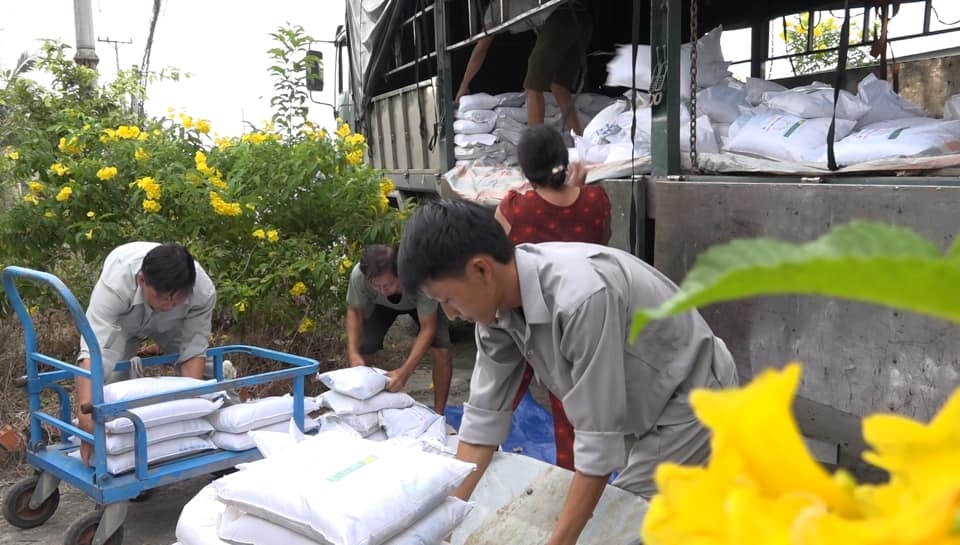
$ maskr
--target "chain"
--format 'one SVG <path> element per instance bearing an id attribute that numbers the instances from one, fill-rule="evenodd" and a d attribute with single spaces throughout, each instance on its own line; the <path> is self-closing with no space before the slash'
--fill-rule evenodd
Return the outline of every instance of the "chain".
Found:
<path id="1" fill-rule="evenodd" d="M 698 50 L 698 0 L 690 0 L 690 39 L 691 45 L 690 62 L 690 153 L 691 167 L 693 171 L 698 171 L 697 138 L 697 72 Z"/>

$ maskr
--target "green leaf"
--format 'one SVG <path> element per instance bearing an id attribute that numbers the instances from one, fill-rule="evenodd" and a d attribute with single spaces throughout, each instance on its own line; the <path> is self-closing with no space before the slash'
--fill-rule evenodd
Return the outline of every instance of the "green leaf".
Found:
<path id="1" fill-rule="evenodd" d="M 855 221 L 836 228 L 816 241 L 801 246 L 770 239 L 738 240 L 709 249 L 700 256 L 674 296 L 656 308 L 639 309 L 635 314 L 631 330 L 632 339 L 651 321 L 715 303 L 762 295 L 802 294 L 830 296 L 894 307 L 960 322 L 960 251 L 956 242 L 946 257 L 942 256 L 934 243 L 907 229 L 871 222 Z"/>

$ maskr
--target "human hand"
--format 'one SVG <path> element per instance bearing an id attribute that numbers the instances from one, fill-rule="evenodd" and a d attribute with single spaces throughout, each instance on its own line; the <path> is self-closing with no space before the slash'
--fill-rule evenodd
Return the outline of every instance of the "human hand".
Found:
<path id="1" fill-rule="evenodd" d="M 354 355 L 350 355 L 348 358 L 351 367 L 364 366 L 366 365 L 366 363 L 362 356 L 358 354 Z"/>
<path id="2" fill-rule="evenodd" d="M 466 95 L 470 93 L 470 91 L 468 87 L 461 87 L 458 91 L 453 101 L 455 105 L 458 105 L 461 98 Z"/>
<path id="3" fill-rule="evenodd" d="M 402 368 L 387 372 L 387 376 L 389 382 L 386 389 L 391 392 L 397 392 L 403 389 L 410 375 L 411 374 Z"/>
<path id="4" fill-rule="evenodd" d="M 586 169 L 582 163 L 578 162 L 569 163 L 568 170 L 568 184 L 575 187 L 582 187 L 585 185 Z"/>

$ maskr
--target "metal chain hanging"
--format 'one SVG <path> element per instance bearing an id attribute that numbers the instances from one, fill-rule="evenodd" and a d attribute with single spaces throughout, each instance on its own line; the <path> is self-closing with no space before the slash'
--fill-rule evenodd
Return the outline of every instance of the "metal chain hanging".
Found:
<path id="1" fill-rule="evenodd" d="M 697 142 L 697 71 L 698 49 L 698 0 L 690 0 L 690 41 L 691 45 L 690 52 L 690 133 L 689 135 L 691 168 L 694 172 L 699 169 L 698 165 Z"/>

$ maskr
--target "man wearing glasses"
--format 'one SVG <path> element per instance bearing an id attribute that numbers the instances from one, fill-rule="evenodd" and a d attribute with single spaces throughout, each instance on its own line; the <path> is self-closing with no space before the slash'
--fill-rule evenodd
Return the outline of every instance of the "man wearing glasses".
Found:
<path id="1" fill-rule="evenodd" d="M 179 375 L 199 379 L 213 376 L 212 367 L 205 356 L 211 334 L 213 310 L 216 302 L 215 285 L 183 245 L 171 243 L 132 242 L 115 248 L 106 258 L 101 274 L 91 294 L 86 316 L 100 347 L 104 382 L 109 383 L 131 378 L 128 370 L 118 371 L 114 369 L 118 362 L 136 356 L 150 356 L 165 352 L 180 354 L 175 366 Z M 77 377 L 78 406 L 92 402 L 91 385 L 89 379 Z M 85 340 L 81 338 L 78 364 L 85 369 L 91 369 L 90 352 Z M 93 432 L 92 415 L 79 414 L 79 426 L 86 431 Z M 92 453 L 92 446 L 84 442 L 81 449 L 82 460 L 87 463 Z M 148 339 L 155 344 L 142 345 Z"/>
<path id="2" fill-rule="evenodd" d="M 439 414 L 443 414 L 447 400 L 452 373 L 452 359 L 448 321 L 436 302 L 421 292 L 404 292 L 397 273 L 397 250 L 395 246 L 371 245 L 364 252 L 359 263 L 352 269 L 347 294 L 347 319 L 348 357 L 351 366 L 368 365 L 372 356 L 383 348 L 384 336 L 400 314 L 410 314 L 417 323 L 419 329 L 408 356 L 399 368 L 388 373 L 390 380 L 388 389 L 395 392 L 401 390 L 427 351 L 431 351 L 433 361 L 434 409 Z"/>

